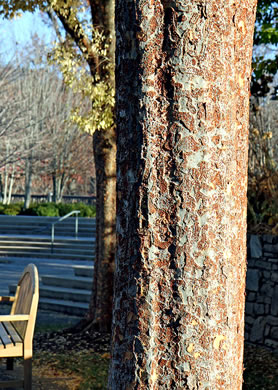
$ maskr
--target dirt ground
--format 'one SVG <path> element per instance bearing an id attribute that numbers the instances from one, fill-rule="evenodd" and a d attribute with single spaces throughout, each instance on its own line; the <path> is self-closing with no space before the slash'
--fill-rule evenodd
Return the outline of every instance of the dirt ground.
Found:
<path id="1" fill-rule="evenodd" d="M 33 390 L 76 390 L 79 383 L 80 383 L 79 378 L 66 376 L 62 378 L 61 374 L 54 371 L 43 372 L 39 367 L 33 367 Z M 0 376 L 1 380 L 12 380 L 19 379 L 23 378 L 23 368 L 20 364 L 16 364 L 13 371 L 6 371 L 5 364 L 4 365 L 4 358 L 0 365 Z M 17 390 L 23 390 L 19 387 L 17 388 L 11 388 Z"/>

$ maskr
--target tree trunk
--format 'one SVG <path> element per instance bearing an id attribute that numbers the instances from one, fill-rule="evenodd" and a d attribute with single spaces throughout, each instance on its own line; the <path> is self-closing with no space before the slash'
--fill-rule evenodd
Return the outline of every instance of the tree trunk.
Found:
<path id="1" fill-rule="evenodd" d="M 90 306 L 87 318 L 94 328 L 100 331 L 107 332 L 111 332 L 113 289 L 115 262 L 116 238 L 115 224 L 116 218 L 116 141 L 115 126 L 108 130 L 103 130 L 95 132 L 93 138 L 94 158 L 96 174 L 96 252 L 94 264 L 94 273 Z M 115 0 L 91 1 L 92 14 L 95 25 L 100 25 L 108 36 L 107 43 L 109 46 L 109 59 L 114 65 L 114 50 L 115 46 L 114 25 L 114 18 Z M 107 77 L 105 67 L 100 66 L 99 71 L 99 77 Z M 111 75 L 109 81 L 111 88 L 114 86 L 114 79 Z M 92 76 L 95 71 L 94 66 L 91 70 Z"/>
<path id="2" fill-rule="evenodd" d="M 242 369 L 246 256 L 246 201 L 248 134 L 249 86 L 251 66 L 252 40 L 256 6 L 256 0 L 163 1 L 118 0 L 116 10 L 117 49 L 116 53 L 117 109 L 117 251 L 112 343 L 112 359 L 109 382 L 109 389 L 212 389 L 239 390 L 242 385 Z"/>
<path id="3" fill-rule="evenodd" d="M 3 187 L 2 176 L 0 173 L 0 202 L 4 203 L 3 202 L 3 195 L 4 197 L 3 191 Z"/>
<path id="4" fill-rule="evenodd" d="M 5 166 L 4 175 L 4 189 L 3 200 L 3 204 L 7 204 L 8 194 L 8 165 Z"/>
<path id="5" fill-rule="evenodd" d="M 94 154 L 96 174 L 96 208 L 97 212 L 96 223 L 96 255 L 94 265 L 94 276 L 92 290 L 92 296 L 88 315 L 88 319 L 92 321 L 93 326 L 97 329 L 105 332 L 111 330 L 113 287 L 114 263 L 116 242 L 115 237 L 116 201 L 116 152 L 115 129 L 111 127 L 111 130 L 101 131 L 95 132 L 93 140 Z"/>
<path id="6" fill-rule="evenodd" d="M 52 183 L 53 193 L 52 200 L 55 204 L 57 200 L 57 182 L 56 173 L 52 174 Z"/>
<path id="7" fill-rule="evenodd" d="M 8 195 L 7 204 L 10 204 L 11 203 L 12 193 L 14 182 L 14 177 L 15 173 L 14 175 L 15 170 L 14 163 L 12 166 L 12 171 L 10 176 L 9 191 Z"/>
<path id="8" fill-rule="evenodd" d="M 57 197 L 56 201 L 57 203 L 61 203 L 62 201 L 64 189 L 66 181 L 66 176 L 64 171 L 59 177 L 58 180 L 57 193 Z"/>
<path id="9" fill-rule="evenodd" d="M 25 162 L 25 188 L 24 205 L 24 209 L 25 209 L 29 208 L 31 201 L 32 180 L 33 172 L 33 162 L 32 157 L 28 157 Z"/>

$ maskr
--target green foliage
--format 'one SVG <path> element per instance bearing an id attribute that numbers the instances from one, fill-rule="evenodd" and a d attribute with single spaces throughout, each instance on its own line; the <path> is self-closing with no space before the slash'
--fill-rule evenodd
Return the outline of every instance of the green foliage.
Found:
<path id="1" fill-rule="evenodd" d="M 20 214 L 21 211 L 23 207 L 23 203 L 16 203 L 12 204 L 8 204 L 10 205 L 4 204 L 0 204 L 0 214 L 5 215 L 16 215 Z"/>
<path id="2" fill-rule="evenodd" d="M 267 44 L 271 44 L 278 45 L 278 33 L 276 24 L 278 16 L 278 2 L 275 0 L 259 0 L 258 2 L 256 19 L 256 23 L 254 37 L 254 45 Z"/>
<path id="3" fill-rule="evenodd" d="M 252 95 L 257 96 L 264 96 L 270 91 L 267 84 L 272 81 L 274 76 L 278 69 L 278 57 L 277 53 L 278 37 L 277 21 L 278 15 L 278 0 L 259 0 L 258 3 L 255 28 L 254 37 L 254 44 L 256 48 L 253 57 L 253 73 L 251 89 Z M 271 48 L 271 52 L 275 54 L 273 47 L 276 51 L 276 55 L 267 59 L 262 55 L 260 50 L 258 50 L 261 46 L 264 50 L 266 47 Z"/>
<path id="4" fill-rule="evenodd" d="M 0 204 L 0 214 L 9 215 L 23 215 L 40 216 L 57 217 L 61 217 L 67 214 L 72 211 L 76 210 L 80 210 L 79 216 L 84 217 L 92 218 L 96 216 L 96 210 L 95 206 L 83 204 L 82 202 L 69 204 L 61 203 L 57 204 L 52 202 L 47 202 L 45 203 L 32 203 L 28 209 L 24 210 L 24 204 L 22 203 L 11 204 L 9 205 Z"/>
<path id="5" fill-rule="evenodd" d="M 105 67 L 105 74 L 100 78 L 98 74 L 92 75 L 86 67 L 86 54 L 77 54 L 73 40 L 67 38 L 67 43 L 57 43 L 54 48 L 49 54 L 48 58 L 50 64 L 58 64 L 59 68 L 63 75 L 64 81 L 74 92 L 80 94 L 80 98 L 91 100 L 91 110 L 85 114 L 80 110 L 80 106 L 76 106 L 72 111 L 71 120 L 78 125 L 80 129 L 92 135 L 96 131 L 110 129 L 114 124 L 114 117 L 115 91 L 110 82 L 114 78 L 112 67 L 107 57 L 109 46 L 105 41 L 105 37 L 98 32 L 93 34 L 91 41 L 93 47 L 96 55 L 101 55 L 105 58 L 103 68 Z"/>
<path id="6" fill-rule="evenodd" d="M 34 209 L 37 215 L 39 216 L 58 217 L 59 215 L 59 211 L 54 203 L 42 203 L 44 204 L 40 204 L 36 205 Z"/>
<path id="7" fill-rule="evenodd" d="M 59 210 L 59 215 L 61 216 L 65 215 L 70 212 L 75 210 L 79 210 L 80 212 L 79 216 L 80 215 L 82 217 L 87 217 L 92 218 L 96 216 L 96 210 L 95 206 L 90 206 L 80 202 L 75 203 L 67 204 L 60 203 L 56 205 Z"/>

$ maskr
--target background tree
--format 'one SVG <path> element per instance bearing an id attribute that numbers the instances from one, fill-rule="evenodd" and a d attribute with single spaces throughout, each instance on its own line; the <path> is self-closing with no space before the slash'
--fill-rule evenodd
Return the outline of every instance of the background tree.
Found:
<path id="1" fill-rule="evenodd" d="M 54 58 L 59 61 L 67 84 L 73 84 L 77 79 L 87 86 L 83 88 L 84 93 L 90 96 L 92 103 L 91 115 L 85 118 L 80 118 L 78 109 L 75 116 L 76 121 L 92 134 L 94 133 L 93 145 L 96 174 L 96 207 L 97 211 L 96 222 L 96 253 L 95 266 L 91 305 L 88 315 L 88 320 L 101 330 L 110 330 L 111 324 L 114 262 L 115 252 L 115 185 L 116 181 L 115 176 L 116 147 L 115 142 L 114 109 L 114 78 L 113 74 L 114 52 L 113 48 L 114 20 L 114 0 L 93 0 L 89 1 L 67 0 L 58 0 L 20 2 L 16 0 L 0 1 L 0 12 L 7 17 L 12 17 L 21 11 L 32 10 L 39 6 L 42 11 L 49 13 L 58 32 L 61 42 L 55 53 Z M 79 66 L 86 61 L 89 77 L 89 82 L 86 76 L 86 70 Z M 78 78 L 81 73 L 82 79 Z"/>
<path id="2" fill-rule="evenodd" d="M 258 6 L 254 39 L 253 62 L 253 70 L 251 88 L 249 147 L 248 216 L 248 228 L 250 232 L 257 233 L 271 233 L 276 234 L 278 230 L 278 204 L 277 199 L 278 177 L 277 160 L 278 156 L 276 144 L 278 139 L 277 126 L 277 117 L 278 99 L 277 92 L 278 50 L 278 32 L 277 28 L 278 6 L 278 2 L 271 0 L 258 0 Z"/>
<path id="3" fill-rule="evenodd" d="M 90 172 L 93 166 L 92 155 L 88 155 L 88 146 L 86 143 L 92 144 L 91 136 L 85 133 L 81 133 L 77 125 L 70 120 L 73 108 L 78 100 L 80 109 L 86 114 L 90 109 L 87 104 L 80 104 L 80 97 L 67 87 L 61 77 L 52 85 L 51 100 L 48 104 L 49 115 L 45 121 L 45 127 L 47 131 L 47 145 L 48 155 L 46 159 L 45 174 L 51 175 L 53 199 L 54 202 L 60 202 L 68 182 L 76 175 L 81 174 L 86 169 Z"/>
<path id="4" fill-rule="evenodd" d="M 254 36 L 253 67 L 253 74 L 251 88 L 251 94 L 255 97 L 265 96 L 270 90 L 269 84 L 272 80 L 278 69 L 278 32 L 277 28 L 278 8 L 278 2 L 275 0 L 259 0 L 256 17 L 256 22 Z"/>
<path id="5" fill-rule="evenodd" d="M 242 369 L 246 251 L 246 207 L 249 95 L 251 72 L 252 42 L 256 8 L 256 1 L 234 1 L 216 0 L 192 2 L 145 2 L 118 0 L 116 7 L 116 25 L 117 47 L 116 57 L 117 103 L 117 261 L 113 321 L 113 349 L 109 389 L 242 389 Z"/>
<path id="6" fill-rule="evenodd" d="M 15 86 L 20 76 L 20 71 L 10 64 L 2 64 L 0 68 L 0 174 L 0 190 L 3 203 L 9 203 L 16 173 L 21 160 L 19 157 L 23 155 L 22 144 L 24 140 L 21 131 L 21 121 L 26 113 L 23 108 L 25 96 L 19 94 L 18 90 Z"/>
<path id="7" fill-rule="evenodd" d="M 88 134 L 80 132 L 77 125 L 69 119 L 74 105 L 78 101 L 80 109 L 86 114 L 89 109 L 88 104 L 80 103 L 80 97 L 65 85 L 56 67 L 49 67 L 46 61 L 46 51 L 36 37 L 33 37 L 32 47 L 26 46 L 23 52 L 16 53 L 21 62 L 16 67 L 16 62 L 2 67 L 1 71 L 0 116 L 1 157 L 2 171 L 1 179 L 3 198 L 3 203 L 9 203 L 14 183 L 17 182 L 18 191 L 25 193 L 26 202 L 25 206 L 28 207 L 31 199 L 31 184 L 35 183 L 35 188 L 39 188 L 39 193 L 43 192 L 42 179 L 51 176 L 48 187 L 44 191 L 51 191 L 52 183 L 54 196 L 59 201 L 68 184 L 79 181 L 91 172 L 93 167 L 92 154 L 88 154 L 92 137 Z M 22 186 L 22 177 L 25 177 L 25 185 Z M 85 175 L 84 169 L 88 171 Z"/>

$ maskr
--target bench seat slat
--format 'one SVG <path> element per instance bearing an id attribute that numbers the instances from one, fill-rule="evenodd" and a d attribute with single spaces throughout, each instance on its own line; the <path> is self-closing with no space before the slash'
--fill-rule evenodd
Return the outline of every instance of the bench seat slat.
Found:
<path id="1" fill-rule="evenodd" d="M 21 338 L 16 331 L 13 325 L 9 322 L 3 322 L 4 327 L 6 328 L 7 332 L 10 336 L 14 344 L 15 345 L 23 343 Z"/>
<path id="2" fill-rule="evenodd" d="M 2 323 L 0 323 L 0 337 L 5 348 L 9 348 L 14 346 L 13 342 L 12 341 L 7 332 Z"/>

